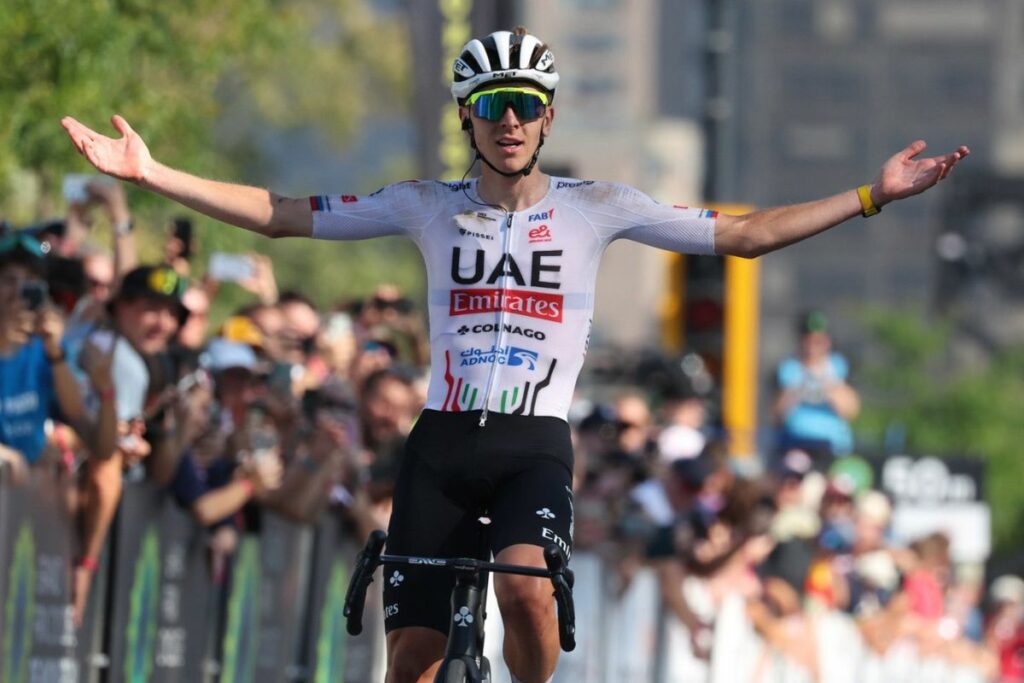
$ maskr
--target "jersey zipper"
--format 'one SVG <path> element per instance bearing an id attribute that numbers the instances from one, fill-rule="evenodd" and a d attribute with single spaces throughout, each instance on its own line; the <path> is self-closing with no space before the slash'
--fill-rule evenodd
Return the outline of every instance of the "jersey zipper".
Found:
<path id="1" fill-rule="evenodd" d="M 502 265 L 505 269 L 501 276 L 499 316 L 497 333 L 495 346 L 499 355 L 503 345 L 504 331 L 507 313 L 505 307 L 506 288 L 508 277 L 507 261 L 511 256 L 511 241 L 514 212 L 507 212 L 506 227 L 503 243 Z M 482 410 L 479 422 L 479 427 L 485 427 L 488 415 L 491 394 L 500 365 L 496 358 L 490 370 L 484 394 Z"/>

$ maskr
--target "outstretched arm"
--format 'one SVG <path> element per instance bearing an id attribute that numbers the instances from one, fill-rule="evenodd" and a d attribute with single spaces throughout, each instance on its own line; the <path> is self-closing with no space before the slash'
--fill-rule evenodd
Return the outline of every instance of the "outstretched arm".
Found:
<path id="1" fill-rule="evenodd" d="M 312 235 L 312 214 L 307 200 L 282 197 L 262 188 L 212 181 L 173 169 L 154 160 L 142 139 L 120 115 L 114 115 L 111 121 L 122 137 L 115 139 L 99 134 L 71 117 L 64 117 L 61 123 L 80 153 L 101 172 L 134 183 L 218 220 L 270 237 L 307 236 Z"/>
<path id="2" fill-rule="evenodd" d="M 860 214 L 863 209 L 856 190 L 850 190 L 827 198 L 805 203 L 761 210 L 742 216 L 719 215 L 715 233 L 715 250 L 717 254 L 752 258 L 810 237 Z M 884 164 L 878 177 L 871 186 L 870 193 L 875 206 L 880 208 L 889 202 L 919 194 L 946 177 L 960 160 L 970 153 L 965 145 L 951 153 L 935 157 L 920 159 L 915 158 L 925 150 L 926 142 L 918 140 L 892 157 Z"/>

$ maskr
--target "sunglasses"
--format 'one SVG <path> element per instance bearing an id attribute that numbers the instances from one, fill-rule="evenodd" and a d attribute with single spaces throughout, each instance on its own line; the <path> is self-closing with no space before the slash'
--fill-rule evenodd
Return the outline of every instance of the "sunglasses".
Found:
<path id="1" fill-rule="evenodd" d="M 531 88 L 504 87 L 474 93 L 467 98 L 466 105 L 475 116 L 493 122 L 499 121 L 504 115 L 506 110 L 511 107 L 517 118 L 522 123 L 533 121 L 543 116 L 549 101 L 548 96 Z"/>

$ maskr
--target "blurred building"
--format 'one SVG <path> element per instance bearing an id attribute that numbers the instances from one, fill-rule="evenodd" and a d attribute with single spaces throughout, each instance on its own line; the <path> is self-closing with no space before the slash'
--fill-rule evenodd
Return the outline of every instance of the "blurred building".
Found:
<path id="1" fill-rule="evenodd" d="M 995 86 L 1007 69 L 1019 76 L 1022 60 L 1020 3 L 987 0 L 734 0 L 733 41 L 735 52 L 731 145 L 718 150 L 726 155 L 714 184 L 718 194 L 763 206 L 806 200 L 870 182 L 887 156 L 922 137 L 933 154 L 967 143 L 975 155 L 961 172 L 987 167 L 1001 137 L 1023 140 L 1024 101 L 1008 102 Z M 834 231 L 764 258 L 763 303 L 763 357 L 772 360 L 787 352 L 794 339 L 791 322 L 798 309 L 817 305 L 833 312 L 840 341 L 855 345 L 853 315 L 866 303 L 927 306 L 934 292 L 936 264 L 935 241 L 942 229 L 942 210 L 949 186 L 935 192 L 889 207 L 871 220 L 856 219 Z"/>
<path id="2" fill-rule="evenodd" d="M 519 20 L 552 46 L 562 81 L 557 92 L 555 132 L 545 146 L 543 168 L 553 174 L 622 182 L 639 187 L 661 201 L 698 204 L 703 183 L 704 149 L 700 117 L 703 106 L 703 3 L 649 0 L 521 0 Z M 662 252 L 624 241 L 613 244 L 604 257 L 599 277 L 593 343 L 635 347 L 651 346 L 659 337 L 658 305 L 665 294 L 668 261 Z"/>

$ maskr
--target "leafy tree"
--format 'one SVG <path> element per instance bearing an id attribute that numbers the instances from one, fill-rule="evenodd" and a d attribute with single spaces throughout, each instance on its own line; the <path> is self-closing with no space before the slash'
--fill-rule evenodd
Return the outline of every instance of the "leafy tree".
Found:
<path id="1" fill-rule="evenodd" d="M 116 111 L 129 120 L 162 162 L 203 175 L 262 185 L 269 178 L 252 131 L 268 128 L 317 129 L 319 137 L 342 152 L 367 115 L 404 104 L 408 58 L 403 23 L 371 11 L 366 0 L 190 0 L 168 3 L 141 0 L 13 0 L 0 4 L 0 134 L 0 215 L 22 224 L 62 212 L 61 179 L 66 172 L 89 172 L 58 123 L 68 113 L 103 132 L 114 134 L 106 120 Z M 273 242 L 196 217 L 197 229 L 203 252 L 253 250 L 271 254 L 284 286 L 300 286 L 325 301 L 344 293 L 365 293 L 383 268 L 406 275 L 398 283 L 408 287 L 419 285 L 418 256 L 406 245 L 365 243 L 326 249 L 308 242 Z M 143 256 L 158 258 L 165 224 L 182 209 L 147 193 L 131 189 L 129 198 L 141 225 Z M 367 178 L 368 187 L 338 189 L 365 191 L 397 177 Z M 332 277 L 315 279 L 314 273 L 330 273 Z"/>
<path id="2" fill-rule="evenodd" d="M 905 447 L 909 452 L 942 455 L 974 455 L 986 459 L 988 499 L 992 507 L 995 547 L 1002 552 L 1024 545 L 1024 507 L 1020 502 L 1020 484 L 1024 479 L 1024 458 L 1020 457 L 1024 441 L 1024 419 L 1020 416 L 1024 400 L 1024 348 L 1004 349 L 990 358 L 963 362 L 953 327 L 906 312 L 870 311 L 866 318 L 876 344 L 862 381 L 866 398 L 863 412 L 856 424 L 859 437 L 868 442 L 881 442 L 893 427 L 905 431 Z"/>

